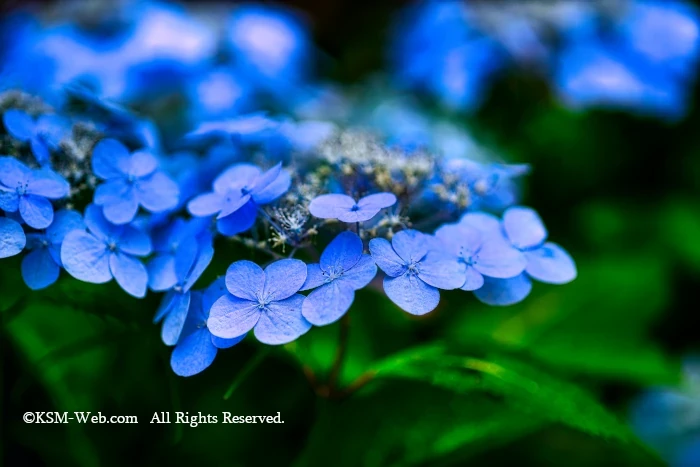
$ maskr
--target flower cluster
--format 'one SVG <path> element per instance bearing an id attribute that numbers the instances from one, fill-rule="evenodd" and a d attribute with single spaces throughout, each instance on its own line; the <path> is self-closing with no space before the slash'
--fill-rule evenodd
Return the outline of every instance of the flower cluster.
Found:
<path id="1" fill-rule="evenodd" d="M 163 295 L 153 321 L 160 324 L 163 343 L 174 348 L 170 365 L 177 374 L 190 377 L 212 364 L 218 350 L 238 344 L 250 331 L 263 344 L 276 345 L 290 343 L 314 327 L 339 321 L 351 309 L 357 291 L 370 286 L 382 291 L 399 308 L 415 316 L 429 313 L 439 305 L 441 291 L 469 292 L 488 305 L 509 305 L 525 299 L 535 281 L 561 285 L 577 277 L 574 262 L 563 248 L 547 240 L 547 231 L 535 210 L 518 205 L 517 179 L 528 171 L 526 166 L 497 164 L 468 146 L 440 146 L 411 134 L 372 125 L 372 120 L 325 112 L 323 85 L 308 93 L 310 52 L 303 24 L 287 11 L 247 5 L 234 9 L 221 42 L 199 20 L 168 6 L 140 3 L 139 12 L 128 15 L 131 33 L 118 47 L 87 40 L 79 23 L 72 29 L 21 29 L 5 57 L 16 75 L 5 77 L 2 87 L 23 86 L 0 93 L 2 124 L 0 151 L 0 258 L 22 255 L 21 274 L 32 290 L 47 288 L 62 275 L 99 285 L 113 280 L 129 295 L 142 299 L 149 291 Z M 186 121 L 173 121 L 175 112 L 153 108 L 160 93 L 194 97 L 185 106 Z M 234 260 L 225 273 L 201 289 L 198 285 L 213 268 L 215 257 Z M 263 264 L 241 258 L 240 245 L 270 259 Z M 262 95 L 275 100 L 278 114 L 268 116 Z M 50 58 L 54 67 L 42 74 L 32 67 Z M 149 117 L 137 116 L 127 106 L 145 109 Z"/>

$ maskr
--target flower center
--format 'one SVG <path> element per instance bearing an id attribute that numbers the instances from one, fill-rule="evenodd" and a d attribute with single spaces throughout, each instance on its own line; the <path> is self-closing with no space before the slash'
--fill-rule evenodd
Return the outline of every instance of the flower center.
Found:
<path id="1" fill-rule="evenodd" d="M 118 246 L 114 240 L 109 240 L 107 243 L 107 247 L 110 252 L 115 252 L 118 250 Z"/>
<path id="2" fill-rule="evenodd" d="M 266 309 L 268 305 L 272 302 L 272 299 L 271 294 L 267 294 L 259 293 L 261 294 L 256 294 L 257 301 L 258 303 L 257 308 L 261 310 L 262 310 Z"/>
<path id="3" fill-rule="evenodd" d="M 352 206 L 351 209 L 352 212 L 355 212 L 360 210 L 360 207 L 356 204 Z"/>
<path id="4" fill-rule="evenodd" d="M 331 282 L 339 278 L 343 275 L 344 271 L 342 267 L 331 267 L 326 270 L 322 273 L 327 277 L 326 279 L 326 283 Z"/>
<path id="5" fill-rule="evenodd" d="M 241 194 L 244 196 L 250 193 L 251 191 L 252 190 L 245 186 L 241 188 Z"/>
<path id="6" fill-rule="evenodd" d="M 418 261 L 413 261 L 413 260 L 407 264 L 407 273 L 411 275 L 418 275 L 420 271 L 420 267 L 419 266 L 420 262 Z"/>
<path id="7" fill-rule="evenodd" d="M 23 196 L 25 195 L 27 191 L 28 185 L 27 183 L 22 183 L 20 182 L 17 187 L 16 191 L 19 196 Z"/>

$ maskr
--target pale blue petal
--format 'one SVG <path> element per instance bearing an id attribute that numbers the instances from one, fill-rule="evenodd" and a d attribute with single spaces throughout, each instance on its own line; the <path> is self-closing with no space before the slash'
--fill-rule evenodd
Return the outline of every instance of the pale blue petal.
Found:
<path id="1" fill-rule="evenodd" d="M 265 272 L 256 264 L 247 260 L 240 260 L 231 264 L 227 270 L 225 282 L 228 292 L 239 298 L 257 302 L 258 295 L 262 293 L 265 282 Z"/>
<path id="2" fill-rule="evenodd" d="M 118 252 L 110 255 L 109 262 L 110 270 L 117 283 L 129 294 L 137 298 L 141 298 L 145 297 L 148 280 L 148 276 L 146 268 L 141 261 L 126 254 Z"/>
<path id="3" fill-rule="evenodd" d="M 445 290 L 450 290 L 460 288 L 464 283 L 466 268 L 466 264 L 458 260 L 458 258 L 452 255 L 437 251 L 431 251 L 427 255 L 420 263 L 418 267 L 418 274 L 421 280 L 434 287 Z"/>
<path id="4" fill-rule="evenodd" d="M 128 169 L 126 170 L 126 174 L 136 178 L 142 178 L 153 173 L 156 169 L 158 165 L 157 159 L 150 153 L 146 151 L 136 151 L 128 158 Z"/>
<path id="5" fill-rule="evenodd" d="M 74 231 L 67 234 L 62 244 L 61 251 L 61 260 L 66 271 L 74 277 L 85 282 L 98 283 L 105 283 L 112 279 L 109 263 L 109 253 L 105 244 L 94 236 L 86 232 L 80 231 Z"/>
<path id="6" fill-rule="evenodd" d="M 562 284 L 567 283 L 575 279 L 577 275 L 575 263 L 569 254 L 557 244 L 551 242 L 547 242 L 541 247 L 534 250 L 526 251 L 524 254 L 527 259 L 527 266 L 525 270 L 532 278 L 542 282 L 554 284 Z"/>
<path id="7" fill-rule="evenodd" d="M 471 212 L 463 215 L 458 224 L 464 226 L 474 228 L 486 235 L 485 236 L 485 240 L 495 237 L 499 237 L 502 236 L 501 231 L 501 221 L 494 215 L 481 212 Z"/>
<path id="8" fill-rule="evenodd" d="M 138 256 L 146 256 L 152 252 L 152 246 L 150 238 L 148 234 L 142 230 L 137 228 L 133 224 L 123 226 L 120 233 L 116 236 L 119 249 L 128 254 Z"/>
<path id="9" fill-rule="evenodd" d="M 543 243 L 548 235 L 540 217 L 533 209 L 517 206 L 506 210 L 503 216 L 503 226 L 508 238 L 515 247 L 521 249 L 529 248 L 537 246 Z"/>
<path id="10" fill-rule="evenodd" d="M 258 322 L 262 313 L 257 302 L 242 299 L 228 294 L 221 297 L 212 305 L 207 323 L 207 326 L 212 334 L 218 337 L 225 338 L 234 338 L 245 334 L 253 328 Z"/>
<path id="11" fill-rule="evenodd" d="M 179 187 L 174 181 L 163 172 L 157 171 L 146 178 L 139 180 L 135 187 L 137 199 L 142 206 L 149 211 L 158 213 L 172 209 L 178 205 L 179 199 Z"/>
<path id="12" fill-rule="evenodd" d="M 134 190 L 131 189 L 124 193 L 122 198 L 117 199 L 111 199 L 108 203 L 103 205 L 103 213 L 105 218 L 110 222 L 117 225 L 122 225 L 130 222 L 135 218 L 139 205 Z"/>
<path id="13" fill-rule="evenodd" d="M 306 297 L 300 294 L 296 294 L 284 300 L 270 303 L 261 315 L 259 320 L 255 327 L 254 332 L 255 336 L 260 342 L 271 345 L 279 345 L 291 342 L 307 332 L 311 328 L 311 324 L 302 316 L 302 305 Z"/>
<path id="14" fill-rule="evenodd" d="M 149 287 L 154 291 L 163 291 L 168 290 L 177 284 L 177 278 L 175 274 L 175 261 L 173 255 L 158 255 L 151 260 L 150 260 L 147 266 L 149 281 Z"/>
<path id="15" fill-rule="evenodd" d="M 22 251 L 26 243 L 26 238 L 23 230 L 20 224 L 11 219 L 0 217 L 0 258 L 6 258 L 16 255 Z"/>
<path id="16" fill-rule="evenodd" d="M 231 236 L 247 231 L 254 225 L 257 218 L 257 205 L 251 200 L 245 204 L 235 212 L 221 219 L 217 220 L 217 229 L 222 235 Z"/>
<path id="17" fill-rule="evenodd" d="M 29 226 L 38 229 L 44 229 L 50 226 L 53 220 L 53 207 L 50 201 L 43 197 L 35 195 L 26 195 L 19 198 L 19 211 L 22 218 Z"/>
<path id="18" fill-rule="evenodd" d="M 422 315 L 431 311 L 436 308 L 439 302 L 440 296 L 438 289 L 427 284 L 414 275 L 408 273 L 397 277 L 385 277 L 383 283 L 384 291 L 391 301 L 407 312 L 414 315 Z"/>
<path id="19" fill-rule="evenodd" d="M 355 232 L 345 231 L 337 235 L 329 244 L 322 253 L 320 260 L 320 266 L 325 271 L 332 269 L 336 271 L 347 270 L 353 267 L 359 260 L 362 255 L 363 249 L 363 242 Z"/>
<path id="20" fill-rule="evenodd" d="M 226 339 L 215 336 L 209 333 L 213 345 L 219 349 L 224 349 L 229 348 L 234 346 L 240 342 L 245 338 L 246 334 L 236 337 L 237 338 Z"/>
<path id="21" fill-rule="evenodd" d="M 307 276 L 305 281 L 300 290 L 300 291 L 304 291 L 316 288 L 324 284 L 327 278 L 324 274 L 320 267 L 319 263 L 307 264 Z"/>
<path id="22" fill-rule="evenodd" d="M 211 193 L 207 193 L 197 196 L 188 203 L 187 208 L 190 214 L 194 216 L 203 217 L 214 215 L 222 210 L 224 205 L 225 195 L 213 192 Z"/>
<path id="23" fill-rule="evenodd" d="M 503 240 L 493 240 L 484 244 L 477 255 L 474 266 L 478 271 L 487 276 L 497 278 L 508 278 L 517 276 L 524 270 L 528 262 L 525 255 L 511 246 Z"/>
<path id="24" fill-rule="evenodd" d="M 420 261 L 427 253 L 430 245 L 429 240 L 429 236 L 418 231 L 414 230 L 402 230 L 394 235 L 391 242 L 393 249 L 404 262 L 408 263 Z"/>
<path id="25" fill-rule="evenodd" d="M 532 287 L 532 283 L 525 273 L 512 278 L 506 279 L 499 279 L 484 277 L 484 285 L 479 289 L 474 291 L 474 295 L 483 303 L 494 306 L 508 306 L 519 302 L 525 299 L 530 292 Z"/>
<path id="26" fill-rule="evenodd" d="M 203 371 L 213 363 L 217 353 L 217 348 L 212 341 L 210 332 L 203 328 L 190 334 L 182 339 L 175 348 L 171 356 L 171 367 L 176 375 L 186 377 L 195 375 Z"/>
<path id="27" fill-rule="evenodd" d="M 368 285 L 376 275 L 377 271 L 377 267 L 371 256 L 367 254 L 363 254 L 357 264 L 351 269 L 347 271 L 339 278 L 337 280 L 343 284 L 351 287 L 352 289 L 357 290 L 361 289 Z"/>
<path id="28" fill-rule="evenodd" d="M 263 291 L 263 296 L 270 300 L 275 301 L 283 300 L 295 294 L 300 290 L 306 279 L 307 269 L 306 265 L 302 261 L 295 259 L 282 259 L 272 263 L 264 269 L 265 279 Z"/>
<path id="29" fill-rule="evenodd" d="M 18 186 L 27 184 L 32 179 L 32 170 L 20 162 L 16 159 L 11 157 L 4 156 L 0 158 L 0 184 L 14 191 Z"/>
<path id="30" fill-rule="evenodd" d="M 53 223 L 46 229 L 46 235 L 50 243 L 54 245 L 60 244 L 68 233 L 74 230 L 85 230 L 86 226 L 81 215 L 77 211 L 63 209 L 55 213 Z"/>
<path id="31" fill-rule="evenodd" d="M 184 293 L 177 293 L 172 296 L 161 330 L 161 337 L 164 343 L 169 346 L 175 345 L 180 337 L 190 308 L 191 295 L 188 291 Z"/>
<path id="32" fill-rule="evenodd" d="M 349 223 L 364 222 L 373 218 L 379 211 L 379 209 L 371 208 L 367 208 L 361 209 L 356 207 L 349 210 L 341 211 L 337 212 L 337 219 L 343 222 Z"/>
<path id="33" fill-rule="evenodd" d="M 467 266 L 465 273 L 465 282 L 460 288 L 465 291 L 473 291 L 478 289 L 482 287 L 484 283 L 484 279 L 483 275 L 479 272 L 472 266 Z"/>
<path id="34" fill-rule="evenodd" d="M 379 210 L 388 207 L 392 206 L 396 203 L 397 199 L 395 195 L 391 193 L 378 193 L 366 196 L 360 199 L 357 203 L 358 207 L 362 210 Z"/>
<path id="35" fill-rule="evenodd" d="M 436 244 L 445 251 L 459 257 L 470 258 L 473 254 L 479 250 L 483 242 L 484 235 L 476 228 L 460 224 L 446 224 L 437 229 L 435 233 Z"/>
<path id="36" fill-rule="evenodd" d="M 220 213 L 218 214 L 217 219 L 221 219 L 234 213 L 251 200 L 251 194 L 243 194 L 240 192 L 235 190 L 228 193 L 224 199 L 222 208 Z"/>
<path id="37" fill-rule="evenodd" d="M 258 176 L 255 181 L 253 185 L 249 187 L 249 191 L 254 194 L 263 190 L 266 188 L 278 178 L 280 174 L 282 165 L 280 161 L 274 166 Z"/>
<path id="38" fill-rule="evenodd" d="M 242 163 L 233 165 L 216 178 L 213 184 L 214 192 L 221 194 L 225 194 L 233 188 L 242 188 L 247 186 L 250 189 L 261 172 L 259 168 L 251 164 Z"/>
<path id="39" fill-rule="evenodd" d="M 342 284 L 341 281 L 336 280 L 315 289 L 307 296 L 303 303 L 302 310 L 302 314 L 307 321 L 316 326 L 322 326 L 333 323 L 342 317 L 348 310 L 352 304 L 354 299 L 354 291 L 352 287 Z"/>
<path id="40" fill-rule="evenodd" d="M 406 266 L 404 262 L 396 253 L 393 249 L 391 243 L 385 239 L 381 238 L 377 238 L 370 240 L 369 247 L 371 255 L 377 266 L 383 270 L 388 276 L 395 277 L 403 274 L 406 270 Z"/>
<path id="41" fill-rule="evenodd" d="M 118 202 L 122 197 L 129 196 L 129 192 L 133 190 L 133 185 L 129 183 L 123 178 L 115 178 L 107 181 L 97 186 L 95 190 L 93 200 L 95 204 L 100 205 L 108 204 L 114 202 Z"/>
<path id="42" fill-rule="evenodd" d="M 346 195 L 338 194 L 326 194 L 314 198 L 309 205 L 309 212 L 315 217 L 328 219 L 337 218 L 350 211 L 356 204 L 352 198 Z"/>
<path id="43" fill-rule="evenodd" d="M 252 194 L 254 199 L 257 204 L 262 205 L 267 204 L 277 199 L 289 190 L 291 183 L 291 176 L 289 172 L 285 170 L 282 170 L 274 181 L 269 184 L 265 187 L 260 189 L 256 189 Z"/>
<path id="44" fill-rule="evenodd" d="M 95 175 L 103 179 L 108 179 L 122 177 L 126 176 L 123 168 L 127 163 L 129 157 L 129 153 L 126 147 L 119 142 L 113 139 L 102 139 L 94 148 L 92 154 L 92 167 Z"/>
<path id="45" fill-rule="evenodd" d="M 23 111 L 16 109 L 9 109 L 3 115 L 3 122 L 6 130 L 12 137 L 20 141 L 25 142 L 32 138 L 34 133 L 35 123 L 31 116 Z"/>
<path id="46" fill-rule="evenodd" d="M 33 172 L 31 177 L 27 185 L 27 193 L 37 195 L 51 199 L 59 199 L 67 196 L 70 191 L 70 184 L 64 178 L 47 168 L 42 168 Z"/>
<path id="47" fill-rule="evenodd" d="M 30 252 L 24 257 L 21 266 L 21 272 L 25 283 L 31 290 L 39 290 L 47 287 L 55 282 L 59 276 L 60 269 L 49 252 L 47 248 L 41 248 Z"/>

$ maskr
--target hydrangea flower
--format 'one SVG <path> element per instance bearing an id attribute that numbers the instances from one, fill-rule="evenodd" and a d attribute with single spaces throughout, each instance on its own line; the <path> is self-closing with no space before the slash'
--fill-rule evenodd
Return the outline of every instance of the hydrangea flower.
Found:
<path id="1" fill-rule="evenodd" d="M 467 291 L 478 290 L 484 283 L 484 276 L 499 278 L 508 278 L 517 276 L 525 269 L 527 262 L 524 255 L 504 241 L 500 235 L 495 235 L 490 238 L 477 229 L 467 224 L 449 224 L 441 227 L 435 232 L 438 248 L 452 255 L 455 261 L 466 265 L 464 272 L 464 282 L 460 289 Z"/>
<path id="2" fill-rule="evenodd" d="M 61 260 L 67 272 L 79 280 L 97 284 L 109 282 L 113 277 L 127 293 L 140 299 L 145 296 L 148 279 L 147 269 L 138 258 L 150 254 L 152 247 L 150 239 L 147 234 L 131 225 L 116 225 L 109 223 L 98 206 L 91 204 L 86 209 L 84 219 L 88 231 L 74 231 L 67 234 L 61 248 Z"/>
<path id="3" fill-rule="evenodd" d="M 24 249 L 26 242 L 26 237 L 21 225 L 12 219 L 5 217 L 0 217 L 0 259 L 17 255 Z"/>
<path id="4" fill-rule="evenodd" d="M 182 332 L 170 360 L 173 371 L 180 376 L 192 376 L 201 372 L 210 366 L 217 354 L 219 349 L 224 349 L 234 346 L 244 338 L 246 334 L 230 339 L 225 339 L 215 336 L 208 330 L 207 323 L 210 310 L 214 302 L 226 293 L 225 282 L 223 278 L 219 278 L 203 291 L 191 291 L 191 299 L 189 308 Z"/>
<path id="5" fill-rule="evenodd" d="M 447 290 L 459 288 L 464 284 L 466 265 L 456 261 L 449 255 L 430 249 L 434 242 L 433 238 L 415 230 L 403 230 L 394 235 L 391 242 L 381 238 L 372 239 L 369 244 L 371 255 L 375 262 L 386 274 L 383 284 L 385 293 L 396 304 L 404 310 L 415 315 L 422 315 L 431 311 L 438 305 L 440 297 L 438 288 Z"/>
<path id="6" fill-rule="evenodd" d="M 350 307 L 354 299 L 355 291 L 364 287 L 376 276 L 377 268 L 371 256 L 363 253 L 363 246 L 362 241 L 356 233 L 345 231 L 336 236 L 321 254 L 320 263 L 308 264 L 307 269 L 307 278 L 301 290 L 307 290 L 314 289 L 303 302 L 302 311 L 303 317 L 312 324 L 319 326 L 326 325 L 336 321 L 344 315 Z"/>
<path id="7" fill-rule="evenodd" d="M 198 239 L 192 238 L 179 244 L 174 256 L 174 274 L 176 282 L 172 285 L 170 290 L 164 297 L 154 319 L 156 323 L 165 318 L 162 329 L 161 335 L 163 342 L 167 345 L 175 345 L 182 331 L 187 312 L 190 307 L 191 296 L 190 289 L 201 276 L 212 260 L 214 252 L 210 235 L 206 235 Z"/>
<path id="8" fill-rule="evenodd" d="M 32 227 L 38 229 L 45 229 L 52 223 L 54 215 L 53 207 L 49 199 L 59 199 L 65 197 L 69 194 L 70 186 L 67 181 L 54 172 L 46 168 L 32 170 L 14 158 L 8 157 L 0 157 L 0 209 L 10 213 L 19 211 L 22 220 Z"/>
<path id="9" fill-rule="evenodd" d="M 58 278 L 62 264 L 60 255 L 62 242 L 68 233 L 75 230 L 85 230 L 85 225 L 81 216 L 78 212 L 69 210 L 60 210 L 56 214 L 53 222 L 44 232 L 27 234 L 27 249 L 31 251 L 24 257 L 21 267 L 22 276 L 26 285 L 33 290 L 43 289 L 54 283 Z"/>
<path id="10" fill-rule="evenodd" d="M 357 201 L 349 196 L 341 194 L 329 194 L 321 195 L 313 199 L 309 206 L 309 212 L 316 217 L 327 219 L 336 219 L 348 223 L 361 222 L 369 220 L 379 213 L 381 209 L 392 206 L 397 202 L 395 194 L 383 192 L 366 196 Z"/>
<path id="11" fill-rule="evenodd" d="M 3 115 L 3 123 L 8 133 L 17 140 L 29 144 L 34 155 L 37 161 L 40 165 L 45 165 L 49 163 L 50 159 L 50 151 L 55 150 L 63 137 L 67 133 L 69 126 L 67 121 L 63 118 L 56 115 L 42 115 L 35 120 L 25 112 L 17 109 L 13 109 L 6 111 Z"/>
<path id="12" fill-rule="evenodd" d="M 233 165 L 216 178 L 213 183 L 213 192 L 203 194 L 195 198 L 188 203 L 188 210 L 192 215 L 201 217 L 217 215 L 217 228 L 223 235 L 235 235 L 251 228 L 257 217 L 258 205 L 267 204 L 277 199 L 289 189 L 291 178 L 288 172 L 283 170 L 279 163 L 264 173 L 257 166 L 244 163 Z"/>
<path id="13" fill-rule="evenodd" d="M 302 315 L 302 307 L 305 297 L 297 293 L 305 282 L 307 275 L 306 265 L 301 261 L 293 259 L 282 259 L 272 263 L 263 270 L 255 263 L 244 260 L 235 262 L 228 268 L 225 281 L 228 293 L 216 301 L 212 306 L 207 324 L 212 334 L 222 338 L 234 338 L 242 335 L 253 329 L 256 338 L 263 343 L 273 345 L 283 344 L 291 342 L 308 331 L 312 326 Z"/>
<path id="14" fill-rule="evenodd" d="M 158 170 L 158 161 L 151 153 L 140 151 L 130 154 L 125 146 L 113 139 L 104 139 L 95 146 L 92 156 L 92 166 L 94 174 L 105 181 L 95 189 L 94 203 L 102 207 L 103 213 L 107 220 L 114 224 L 126 224 L 133 220 L 140 206 L 153 213 L 166 211 L 175 207 L 178 202 L 179 191 L 176 183 L 163 172 Z"/>

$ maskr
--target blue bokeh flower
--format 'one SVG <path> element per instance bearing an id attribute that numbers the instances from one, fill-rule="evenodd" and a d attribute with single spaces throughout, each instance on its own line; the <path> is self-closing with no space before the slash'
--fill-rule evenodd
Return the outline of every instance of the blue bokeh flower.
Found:
<path id="1" fill-rule="evenodd" d="M 113 278 L 126 292 L 138 298 L 145 297 L 148 280 L 147 269 L 138 258 L 150 254 L 152 247 L 150 239 L 147 234 L 131 225 L 116 225 L 109 223 L 98 206 L 91 204 L 86 208 L 84 219 L 88 231 L 74 231 L 67 234 L 61 248 L 61 260 L 67 272 L 77 279 L 92 283 L 107 283 Z"/>
<path id="2" fill-rule="evenodd" d="M 0 209 L 11 213 L 19 211 L 21 218 L 31 227 L 38 229 L 45 229 L 52 223 L 54 215 L 53 208 L 50 199 L 58 199 L 66 197 L 69 193 L 70 187 L 69 183 L 59 175 L 47 168 L 32 170 L 14 158 L 6 157 L 0 157 Z"/>
<path id="3" fill-rule="evenodd" d="M 17 255 L 23 250 L 26 244 L 26 237 L 21 225 L 14 220 L 6 217 L 0 217 L 0 259 Z"/>
<path id="4" fill-rule="evenodd" d="M 207 326 L 207 322 L 213 303 L 226 294 L 225 278 L 219 278 L 203 291 L 191 291 L 191 299 L 189 308 L 182 332 L 170 360 L 173 371 L 180 376 L 192 376 L 201 372 L 210 366 L 213 362 L 219 350 L 231 347 L 237 344 L 244 338 L 246 334 L 230 339 L 225 339 L 212 335 Z"/>
<path id="5" fill-rule="evenodd" d="M 37 161 L 40 165 L 47 165 L 50 161 L 50 152 L 57 149 L 61 139 L 65 136 L 69 129 L 69 122 L 64 118 L 54 114 L 42 115 L 35 120 L 25 112 L 15 109 L 7 110 L 3 115 L 3 123 L 8 133 L 17 140 L 29 144 L 34 155 Z"/>
<path id="6" fill-rule="evenodd" d="M 376 193 L 364 197 L 356 201 L 351 197 L 341 194 L 327 194 L 318 196 L 312 200 L 309 206 L 309 212 L 316 217 L 327 219 L 337 219 L 343 222 L 352 223 L 370 220 L 384 208 L 393 206 L 397 200 L 395 195 L 391 193 Z"/>
<path id="7" fill-rule="evenodd" d="M 363 253 L 363 246 L 362 241 L 357 234 L 346 230 L 335 237 L 322 253 L 320 263 L 308 264 L 307 269 L 307 277 L 301 291 L 314 289 L 305 299 L 302 308 L 302 315 L 312 324 L 318 326 L 327 325 L 341 318 L 350 307 L 354 299 L 355 291 L 364 287 L 376 276 L 377 268 L 371 256 Z"/>
<path id="8" fill-rule="evenodd" d="M 244 163 L 233 165 L 216 178 L 213 184 L 214 191 L 196 197 L 188 203 L 188 210 L 192 215 L 202 217 L 217 215 L 217 227 L 220 233 L 227 235 L 235 235 L 251 228 L 257 219 L 258 206 L 270 203 L 278 198 L 288 190 L 291 182 L 290 174 L 281 168 L 281 164 L 276 165 L 264 173 L 256 166 Z"/>
<path id="9" fill-rule="evenodd" d="M 62 265 L 60 252 L 63 240 L 68 233 L 75 230 L 85 230 L 85 225 L 81 216 L 78 212 L 69 210 L 61 210 L 56 213 L 53 222 L 44 232 L 27 234 L 27 250 L 31 251 L 24 257 L 21 267 L 21 272 L 25 283 L 32 290 L 42 289 L 54 283 L 58 278 Z"/>
<path id="10" fill-rule="evenodd" d="M 414 230 L 403 230 L 394 235 L 391 242 L 380 238 L 372 239 L 369 244 L 371 255 L 375 262 L 386 274 L 383 284 L 385 293 L 396 304 L 404 310 L 415 315 L 421 315 L 430 312 L 438 305 L 440 297 L 439 289 L 449 290 L 459 288 L 464 284 L 466 265 L 454 260 L 450 255 L 437 251 L 431 251 L 431 247 L 434 243 L 434 238 Z"/>
<path id="11" fill-rule="evenodd" d="M 293 259 L 283 259 L 272 263 L 264 270 L 254 263 L 244 260 L 235 262 L 227 269 L 226 278 L 227 294 L 217 300 L 212 307 L 207 324 L 212 334 L 222 338 L 234 338 L 242 335 L 253 329 L 256 338 L 263 343 L 273 345 L 289 343 L 308 331 L 312 325 L 302 316 L 302 307 L 305 297 L 298 293 L 307 278 L 307 266 L 301 261 Z"/>

